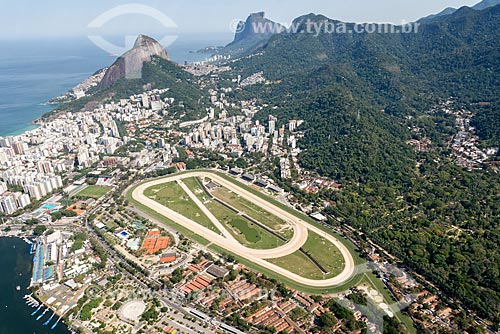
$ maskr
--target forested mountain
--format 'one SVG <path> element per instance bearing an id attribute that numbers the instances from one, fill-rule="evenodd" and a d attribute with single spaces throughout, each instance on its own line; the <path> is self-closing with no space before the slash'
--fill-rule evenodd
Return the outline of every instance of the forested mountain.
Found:
<path id="1" fill-rule="evenodd" d="M 420 22 L 430 21 L 439 18 L 439 17 L 453 14 L 459 9 L 449 7 L 436 14 L 430 15 L 426 17 L 421 19 Z M 499 5 L 500 4 L 500 0 L 484 0 L 471 7 L 473 9 L 478 10 L 482 10 Z"/>
<path id="2" fill-rule="evenodd" d="M 262 71 L 271 84 L 247 87 L 233 94 L 233 98 L 259 98 L 273 107 L 258 115 L 264 121 L 269 113 L 284 121 L 291 119 L 304 119 L 305 136 L 300 144 L 304 151 L 298 158 L 302 166 L 339 180 L 347 186 L 345 191 L 322 194 L 323 198 L 335 202 L 328 211 L 340 221 L 355 227 L 402 259 L 406 264 L 435 282 L 449 295 L 457 298 L 486 318 L 498 323 L 500 319 L 500 176 L 485 166 L 484 170 L 469 172 L 454 165 L 446 144 L 454 130 L 454 118 L 449 115 L 429 112 L 432 106 L 453 96 L 457 106 L 489 105 L 478 110 L 474 122 L 481 137 L 498 143 L 498 108 L 500 85 L 500 51 L 499 47 L 500 5 L 481 11 L 465 8 L 434 22 L 422 23 L 415 33 L 322 33 L 317 36 L 305 32 L 307 19 L 319 23 L 326 20 L 339 24 L 322 16 L 310 15 L 298 18 L 295 23 L 302 27 L 297 32 L 275 35 L 252 57 L 242 59 L 233 64 L 234 70 L 243 77 Z M 419 139 L 431 138 L 433 143 L 430 152 L 416 152 L 406 143 L 410 138 Z"/>
<path id="3" fill-rule="evenodd" d="M 405 118 L 424 112 L 439 100 L 458 95 L 463 103 L 485 101 L 498 102 L 498 89 L 500 85 L 500 53 L 499 44 L 493 41 L 500 39 L 500 6 L 483 11 L 477 11 L 465 8 L 450 16 L 446 22 L 422 24 L 416 33 L 321 34 L 317 37 L 306 33 L 274 35 L 262 49 L 262 55 L 242 60 L 235 64 L 236 69 L 244 77 L 262 70 L 268 80 L 281 80 L 280 84 L 268 85 L 263 93 L 260 87 L 255 87 L 243 92 L 251 96 L 256 94 L 282 107 L 276 113 L 304 119 L 311 124 L 323 124 L 307 132 L 304 144 L 309 150 L 304 155 L 321 162 L 321 157 L 335 151 L 332 146 L 344 143 L 345 149 L 352 148 L 352 141 L 368 138 L 367 143 L 379 143 L 390 150 L 380 152 L 381 156 L 373 157 L 378 151 L 368 147 L 361 151 L 370 151 L 373 167 L 380 169 L 387 165 L 382 176 L 389 175 L 395 169 L 386 155 L 402 157 L 397 152 L 403 151 L 392 138 L 395 134 L 400 141 L 412 138 Z M 337 178 L 366 179 L 366 174 L 361 172 L 350 173 L 345 164 L 355 166 L 357 159 L 353 157 L 353 161 L 344 159 L 339 165 L 331 164 L 313 164 L 318 171 Z M 317 146 L 318 137 L 330 137 L 329 150 Z M 324 21 L 326 17 L 309 15 L 295 20 L 302 23 L 307 20 Z M 368 136 L 355 136 L 364 133 Z"/>
<path id="4" fill-rule="evenodd" d="M 478 112 L 474 118 L 472 124 L 475 128 L 480 138 L 484 140 L 486 146 L 495 146 L 500 147 L 500 109 L 496 105 L 483 107 Z"/>
<path id="5" fill-rule="evenodd" d="M 323 16 L 310 15 L 296 19 L 295 24 L 303 22 L 302 28 L 295 34 L 282 34 L 273 36 L 262 49 L 264 55 L 251 58 L 242 62 L 240 67 L 243 72 L 249 73 L 258 69 L 264 70 L 269 79 L 281 79 L 285 77 L 296 77 L 297 73 L 304 77 L 315 77 L 314 71 L 324 66 L 332 67 L 332 72 L 345 77 L 346 81 L 359 79 L 370 85 L 377 94 L 388 98 L 387 104 L 397 102 L 412 106 L 411 102 L 419 99 L 417 95 L 427 94 L 435 96 L 450 95 L 463 96 L 471 100 L 490 100 L 498 97 L 493 88 L 499 86 L 499 46 L 496 42 L 499 37 L 500 6 L 481 11 L 464 8 L 448 17 L 445 21 L 421 24 L 413 33 L 354 33 L 320 34 L 317 38 L 312 34 L 301 32 L 307 29 L 306 21 L 320 22 L 328 19 Z M 348 24 L 348 29 L 354 29 L 354 25 Z M 339 22 L 328 20 L 334 24 Z M 418 87 L 421 91 L 415 92 Z"/>
<path id="6" fill-rule="evenodd" d="M 186 120 L 197 119 L 206 113 L 203 103 L 204 92 L 195 82 L 194 77 L 179 66 L 169 60 L 166 52 L 160 44 L 149 37 L 140 35 L 137 40 L 133 49 L 123 55 L 109 68 L 100 84 L 89 91 L 87 96 L 78 100 L 60 105 L 56 111 L 66 111 L 86 109 L 91 111 L 96 105 L 129 97 L 135 94 L 139 94 L 147 90 L 168 88 L 167 97 L 175 98 L 176 104 L 169 111 L 174 113 L 178 112 L 186 115 Z M 178 107 L 180 102 L 182 106 Z"/>

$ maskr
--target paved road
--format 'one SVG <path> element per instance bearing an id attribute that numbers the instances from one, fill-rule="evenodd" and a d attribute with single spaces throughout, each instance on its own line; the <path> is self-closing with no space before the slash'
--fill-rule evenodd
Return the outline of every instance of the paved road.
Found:
<path id="1" fill-rule="evenodd" d="M 209 241 L 233 253 L 301 284 L 312 287 L 328 287 L 341 284 L 346 281 L 353 275 L 355 266 L 353 257 L 347 248 L 333 236 L 261 198 L 214 173 L 202 171 L 196 171 L 190 173 L 171 176 L 147 182 L 136 187 L 132 193 L 133 198 L 144 205 L 194 232 Z M 237 194 L 255 203 L 266 210 L 290 223 L 294 229 L 294 236 L 286 245 L 274 249 L 264 250 L 257 250 L 248 248 L 242 245 L 233 238 L 229 238 L 225 236 L 228 232 L 220 235 L 210 230 L 144 195 L 145 190 L 153 186 L 169 182 L 176 182 L 189 177 L 207 177 Z M 307 279 L 266 261 L 265 259 L 279 258 L 290 254 L 300 249 L 307 240 L 308 230 L 316 233 L 337 246 L 344 258 L 345 266 L 343 271 L 335 277 L 323 280 Z M 222 226 L 222 227 L 221 231 L 226 229 Z"/>

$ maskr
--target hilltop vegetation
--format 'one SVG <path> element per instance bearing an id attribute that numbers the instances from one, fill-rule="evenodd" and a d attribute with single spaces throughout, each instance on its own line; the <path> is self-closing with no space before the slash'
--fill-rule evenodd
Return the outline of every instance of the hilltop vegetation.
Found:
<path id="1" fill-rule="evenodd" d="M 165 97 L 171 97 L 176 99 L 175 105 L 169 111 L 176 114 L 186 114 L 185 120 L 199 119 L 200 116 L 205 114 L 204 101 L 205 92 L 199 88 L 196 84 L 192 75 L 173 62 L 154 56 L 152 62 L 144 62 L 142 70 L 142 77 L 139 79 L 121 79 L 108 88 L 101 90 L 95 88 L 89 92 L 91 95 L 72 102 L 66 103 L 58 107 L 57 111 L 77 111 L 83 109 L 92 110 L 96 105 L 127 98 L 135 94 L 140 94 L 146 90 L 155 89 L 161 89 L 170 88 Z"/>
<path id="2" fill-rule="evenodd" d="M 473 123 L 478 129 L 478 134 L 489 144 L 499 145 L 498 96 L 500 65 L 499 34 L 500 6 L 480 11 L 464 8 L 435 22 L 424 23 L 415 34 L 321 34 L 317 37 L 306 33 L 274 35 L 255 57 L 242 59 L 234 64 L 234 71 L 244 77 L 262 71 L 271 84 L 248 87 L 232 95 L 233 99 L 247 99 L 257 96 L 262 102 L 279 108 L 268 108 L 257 116 L 264 122 L 271 113 L 284 122 L 289 119 L 304 119 L 305 136 L 299 144 L 304 150 L 298 160 L 303 167 L 342 181 L 345 186 L 344 192 L 329 192 L 316 196 L 334 202 L 328 212 L 344 223 L 359 228 L 370 238 L 402 259 L 405 263 L 437 284 L 449 295 L 457 298 L 484 317 L 500 323 L 500 255 L 498 248 L 500 237 L 500 176 L 486 167 L 481 171 L 469 172 L 455 166 L 445 145 L 453 131 L 454 117 L 429 112 L 431 107 L 452 96 L 457 97 L 457 104 L 467 107 L 478 102 L 490 102 L 489 107 L 478 109 Z M 406 142 L 410 139 L 422 140 L 425 136 L 433 141 L 431 152 L 415 152 Z M 319 22 L 326 17 L 310 15 L 295 20 L 299 22 L 309 19 Z M 417 127 L 419 132 L 411 132 L 410 127 Z"/>

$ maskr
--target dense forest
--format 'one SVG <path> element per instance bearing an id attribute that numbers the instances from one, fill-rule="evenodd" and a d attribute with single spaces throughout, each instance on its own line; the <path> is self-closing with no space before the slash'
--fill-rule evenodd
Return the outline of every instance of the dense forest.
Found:
<path id="1" fill-rule="evenodd" d="M 453 116 L 428 112 L 440 102 L 453 97 L 462 105 L 476 112 L 472 122 L 485 146 L 500 145 L 499 78 L 500 68 L 500 5 L 481 11 L 463 8 L 451 15 L 424 23 L 414 33 L 304 34 L 306 20 L 325 21 L 326 17 L 312 14 L 296 19 L 295 24 L 301 26 L 297 33 L 276 35 L 258 49 L 256 55 L 231 62 L 232 72 L 223 74 L 228 80 L 238 74 L 245 78 L 261 70 L 271 84 L 250 86 L 233 91 L 228 97 L 234 101 L 257 99 L 270 106 L 256 116 L 264 123 L 270 113 L 277 116 L 282 124 L 290 119 L 303 119 L 304 136 L 299 143 L 303 151 L 299 157 L 301 166 L 342 182 L 345 191 L 321 194 L 334 203 L 327 211 L 342 222 L 360 229 L 370 238 L 402 259 L 406 265 L 432 280 L 445 292 L 494 322 L 500 323 L 500 177 L 486 166 L 483 170 L 469 172 L 455 166 L 446 145 L 449 136 L 453 134 Z M 171 88 L 167 97 L 174 97 L 178 103 L 170 111 L 178 115 L 186 113 L 185 120 L 197 119 L 205 113 L 207 94 L 196 85 L 193 77 L 171 62 L 157 59 L 144 65 L 142 80 L 119 80 L 113 87 L 60 107 L 64 110 L 90 109 L 98 103 L 119 99 L 154 88 Z M 406 143 L 411 139 L 421 139 L 425 137 L 433 141 L 430 152 L 416 152 Z M 418 127 L 418 134 L 409 130 Z"/>
<path id="2" fill-rule="evenodd" d="M 489 105 L 478 110 L 473 120 L 472 124 L 476 129 L 477 133 L 481 139 L 483 139 L 486 146 L 493 146 L 500 147 L 500 108 L 496 105 Z"/>
<path id="3" fill-rule="evenodd" d="M 483 170 L 467 171 L 455 166 L 445 143 L 454 132 L 454 117 L 445 114 L 428 112 L 432 107 L 452 96 L 462 105 L 476 112 L 473 123 L 485 145 L 500 145 L 500 117 L 498 105 L 500 53 L 499 45 L 500 5 L 483 11 L 476 11 L 464 8 L 454 14 L 420 26 L 417 34 L 322 34 L 317 37 L 306 34 L 285 34 L 272 37 L 256 56 L 240 60 L 234 64 L 235 71 L 243 77 L 262 71 L 271 84 L 246 87 L 230 96 L 235 99 L 248 99 L 254 97 L 271 106 L 257 116 L 264 122 L 269 114 L 277 115 L 281 122 L 291 119 L 304 119 L 304 138 L 299 142 L 303 151 L 299 158 L 301 166 L 340 181 L 346 186 L 343 192 L 331 192 L 322 195 L 335 203 L 327 211 L 342 222 L 360 229 L 370 238 L 402 259 L 407 265 L 430 279 L 449 295 L 459 300 L 485 318 L 500 324 L 500 176 L 485 166 Z M 429 152 L 416 152 L 406 143 L 410 139 L 418 139 L 431 138 L 433 146 Z M 318 21 L 327 19 L 321 16 L 309 15 L 296 20 L 312 19 Z M 410 127 L 419 127 L 420 133 L 411 132 Z M 480 102 L 488 107 L 475 108 Z"/>

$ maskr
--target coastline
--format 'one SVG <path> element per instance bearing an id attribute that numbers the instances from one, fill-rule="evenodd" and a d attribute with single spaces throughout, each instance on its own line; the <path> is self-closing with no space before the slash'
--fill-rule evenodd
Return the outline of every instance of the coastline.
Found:
<path id="1" fill-rule="evenodd" d="M 29 121 L 21 122 L 23 123 L 18 123 L 15 129 L 13 124 L 12 126 L 12 130 L 1 133 L 0 131 L 0 137 L 5 137 L 18 136 L 23 135 L 30 131 L 36 130 L 40 126 L 40 122 L 45 114 L 51 113 L 55 110 L 55 106 L 43 105 L 44 107 L 51 107 L 46 110 L 41 110 L 35 114 L 35 118 L 33 118 Z M 43 106 L 38 104 L 37 106 Z M 27 108 L 29 110 L 32 108 Z"/>
<path id="2" fill-rule="evenodd" d="M 24 51 L 24 41 L 9 44 L 10 48 L 0 58 L 0 64 L 5 59 L 10 66 L 4 68 L 0 67 L 0 74 L 9 75 L 5 85 L 13 88 L 5 92 L 5 96 L 0 96 L 0 125 L 0 137 L 15 136 L 22 135 L 37 128 L 44 115 L 52 114 L 57 107 L 49 102 L 53 99 L 63 95 L 95 73 L 97 69 L 108 67 L 112 61 L 108 55 L 86 38 L 71 39 L 73 47 L 69 48 L 63 47 L 67 43 L 62 43 L 58 40 L 49 42 L 45 41 L 37 47 L 42 52 L 34 58 L 26 59 Z M 199 50 L 210 45 L 226 45 L 228 36 L 207 36 L 202 39 L 197 35 L 181 38 L 168 48 L 169 55 L 174 62 L 180 65 L 186 61 L 190 63 L 206 59 L 207 54 L 194 54 L 189 51 Z M 11 71 L 15 71 L 16 75 L 12 76 Z M 16 90 L 12 87 L 22 87 Z"/>
<path id="3" fill-rule="evenodd" d="M 56 334 L 64 333 L 68 334 L 72 331 L 63 323 L 63 319 L 55 325 L 53 329 L 49 326 L 44 324 L 48 321 L 48 314 L 41 320 L 32 315 L 36 308 L 28 304 L 28 300 L 26 296 L 30 296 L 44 307 L 50 310 L 49 314 L 52 312 L 50 308 L 42 302 L 39 299 L 30 288 L 30 280 L 33 269 L 33 256 L 29 251 L 29 241 L 32 236 L 20 235 L 1 235 L 0 242 L 3 252 L 3 264 L 7 266 L 2 279 L 2 301 L 9 311 L 5 314 L 0 314 L 3 318 L 0 324 L 4 330 L 12 332 L 12 329 L 17 329 L 13 332 L 30 332 L 37 333 L 48 330 Z"/>

